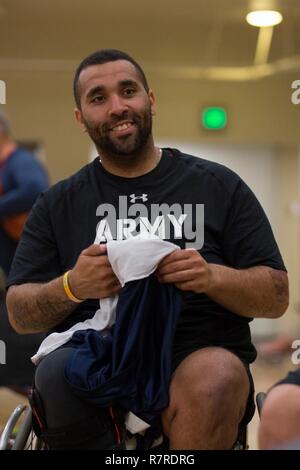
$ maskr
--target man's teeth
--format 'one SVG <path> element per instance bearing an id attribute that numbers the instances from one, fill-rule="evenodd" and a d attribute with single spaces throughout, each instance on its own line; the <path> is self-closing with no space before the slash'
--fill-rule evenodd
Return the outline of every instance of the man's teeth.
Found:
<path id="1" fill-rule="evenodd" d="M 113 130 L 119 131 L 124 130 L 128 128 L 133 124 L 130 123 L 125 123 L 121 125 L 119 125 L 113 128 Z"/>

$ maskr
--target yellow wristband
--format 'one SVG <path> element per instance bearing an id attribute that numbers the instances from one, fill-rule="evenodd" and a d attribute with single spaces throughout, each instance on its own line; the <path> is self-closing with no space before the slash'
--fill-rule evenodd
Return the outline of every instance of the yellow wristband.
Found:
<path id="1" fill-rule="evenodd" d="M 68 275 L 70 271 L 67 271 L 63 276 L 63 284 L 64 290 L 68 298 L 74 302 L 79 303 L 83 302 L 84 301 L 83 299 L 79 299 L 73 295 L 73 294 L 70 289 L 68 281 Z"/>

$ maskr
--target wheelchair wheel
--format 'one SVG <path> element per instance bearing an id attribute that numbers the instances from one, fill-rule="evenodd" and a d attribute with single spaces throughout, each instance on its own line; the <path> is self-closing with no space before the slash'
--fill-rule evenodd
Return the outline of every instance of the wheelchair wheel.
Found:
<path id="1" fill-rule="evenodd" d="M 12 413 L 9 418 L 5 426 L 0 438 L 0 450 L 7 450 L 11 449 L 14 443 L 14 430 L 18 422 L 22 416 L 25 412 L 29 412 L 28 407 L 25 405 L 18 405 Z"/>
<path id="2" fill-rule="evenodd" d="M 22 424 L 15 438 L 14 442 L 12 446 L 12 450 L 25 450 L 32 431 L 32 414 L 30 409 L 26 409 L 26 415 Z"/>
<path id="3" fill-rule="evenodd" d="M 18 405 L 10 416 L 0 437 L 0 450 L 38 450 L 43 448 L 43 443 L 36 437 L 32 428 L 32 412 L 29 406 L 23 405 Z M 19 422 L 20 420 L 20 426 L 16 434 L 15 429 Z"/>

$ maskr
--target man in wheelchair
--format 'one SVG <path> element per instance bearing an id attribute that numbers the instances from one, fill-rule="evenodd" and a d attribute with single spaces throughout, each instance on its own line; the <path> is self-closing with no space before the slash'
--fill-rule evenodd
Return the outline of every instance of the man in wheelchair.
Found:
<path id="1" fill-rule="evenodd" d="M 232 449 L 241 426 L 246 426 L 254 412 L 254 389 L 249 364 L 255 360 L 256 352 L 251 342 L 249 323 L 253 317 L 277 318 L 284 313 L 288 304 L 288 283 L 286 271 L 268 220 L 256 198 L 240 177 L 224 166 L 168 148 L 160 149 L 153 143 L 152 118 L 155 113 L 155 98 L 141 67 L 124 52 L 102 49 L 85 58 L 76 70 L 74 81 L 75 113 L 77 121 L 96 146 L 100 156 L 69 178 L 55 185 L 40 196 L 31 213 L 19 244 L 8 281 L 7 305 L 11 324 L 18 333 L 51 332 L 33 359 L 37 365 L 33 401 L 33 408 L 45 441 L 53 449 L 91 449 L 124 448 L 125 427 L 138 435 L 152 424 L 162 428 L 171 449 Z M 138 252 L 139 240 L 148 239 L 151 247 Z M 120 261 L 124 242 L 131 242 L 130 252 L 125 249 L 126 262 Z M 135 355 L 131 343 L 132 337 L 137 348 Z M 126 269 L 126 281 L 119 272 Z M 131 397 L 139 397 L 137 407 Z"/>

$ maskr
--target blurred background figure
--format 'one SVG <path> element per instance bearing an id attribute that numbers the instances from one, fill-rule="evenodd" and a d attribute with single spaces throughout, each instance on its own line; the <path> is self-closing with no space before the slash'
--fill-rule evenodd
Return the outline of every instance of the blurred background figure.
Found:
<path id="1" fill-rule="evenodd" d="M 47 175 L 44 169 L 31 153 L 17 146 L 11 135 L 9 122 L 5 114 L 0 111 L 0 265 L 6 275 L 8 274 L 15 250 L 28 214 L 39 193 L 48 187 L 48 180 Z"/>
<path id="2" fill-rule="evenodd" d="M 0 266 L 1 270 L 0 277 L 0 337 L 6 346 L 6 365 L 1 365 L 0 386 L 11 388 L 21 393 L 25 393 L 32 383 L 33 367 L 29 357 L 35 352 L 42 340 L 43 335 L 29 335 L 21 336 L 15 333 L 8 321 L 5 303 L 5 280 L 10 268 L 17 245 L 29 212 L 40 192 L 48 188 L 48 178 L 44 168 L 29 151 L 19 147 L 12 137 L 10 126 L 7 116 L 0 110 Z"/>
<path id="3" fill-rule="evenodd" d="M 292 344 L 294 339 L 289 334 L 283 333 L 257 344 L 256 347 L 260 358 L 266 361 L 277 362 L 283 360 L 288 354 L 288 357 L 291 353 Z"/>
<path id="4" fill-rule="evenodd" d="M 297 370 L 289 372 L 288 375 L 278 382 L 268 393 L 263 405 L 261 416 L 261 422 L 259 428 L 259 445 L 260 449 L 296 449 L 300 450 L 300 367 Z"/>

